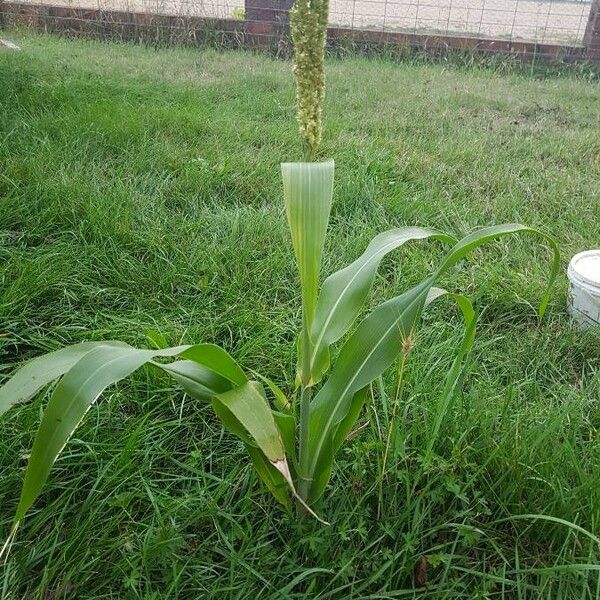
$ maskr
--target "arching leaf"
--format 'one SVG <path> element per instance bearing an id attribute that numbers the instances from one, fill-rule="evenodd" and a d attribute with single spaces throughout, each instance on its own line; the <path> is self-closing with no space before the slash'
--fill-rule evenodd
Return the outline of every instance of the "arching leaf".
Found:
<path id="1" fill-rule="evenodd" d="M 373 283 L 374 278 L 382 260 L 386 255 L 409 241 L 429 238 L 455 244 L 456 240 L 452 237 L 434 230 L 416 227 L 406 227 L 389 230 L 378 235 L 372 240 L 363 254 L 351 264 L 331 275 L 324 282 L 319 296 L 311 329 L 312 348 L 310 358 L 311 383 L 317 383 L 329 367 L 329 346 L 341 338 L 348 330 L 358 315 L 366 300 Z"/>

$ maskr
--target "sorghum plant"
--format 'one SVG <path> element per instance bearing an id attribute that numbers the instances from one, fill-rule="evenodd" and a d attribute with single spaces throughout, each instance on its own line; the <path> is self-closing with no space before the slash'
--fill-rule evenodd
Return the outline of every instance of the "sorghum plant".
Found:
<path id="1" fill-rule="evenodd" d="M 260 478 L 281 504 L 290 509 L 293 498 L 303 510 L 314 513 L 312 507 L 324 492 L 331 475 L 335 455 L 354 426 L 365 403 L 368 386 L 396 361 L 408 337 L 413 337 L 425 306 L 447 292 L 434 286 L 437 279 L 478 246 L 495 239 L 517 232 L 538 234 L 544 238 L 555 252 L 550 280 L 554 279 L 560 262 L 556 243 L 544 234 L 522 225 L 510 224 L 481 229 L 457 242 L 452 236 L 429 229 L 414 227 L 392 229 L 376 236 L 361 256 L 343 269 L 329 276 L 318 291 L 319 267 L 329 211 L 331 183 L 326 163 L 320 178 L 311 178 L 308 189 L 299 165 L 283 165 L 286 205 L 302 286 L 303 325 L 300 337 L 297 379 L 301 389 L 299 403 L 290 400 L 269 378 L 262 378 L 272 392 L 274 406 L 270 406 L 262 383 L 251 378 L 223 348 L 207 343 L 160 349 L 137 349 L 120 341 L 86 342 L 55 351 L 26 363 L 0 390 L 0 416 L 17 403 L 24 402 L 43 392 L 58 379 L 46 406 L 32 448 L 17 509 L 12 534 L 42 490 L 54 462 L 93 403 L 109 387 L 147 364 L 170 375 L 190 397 L 210 404 L 225 427 L 243 442 Z M 347 334 L 365 304 L 381 259 L 410 240 L 437 240 L 451 246 L 444 258 L 420 283 L 374 308 L 354 329 L 331 362 L 331 346 Z M 458 369 L 474 341 L 475 313 L 465 296 L 454 295 L 465 317 L 465 336 L 446 384 L 450 392 L 457 381 Z M 542 317 L 548 300 L 548 290 L 538 310 Z"/>
<path id="2" fill-rule="evenodd" d="M 368 385 L 383 374 L 411 344 L 426 305 L 447 292 L 435 287 L 437 280 L 472 251 L 490 240 L 518 232 L 538 234 L 548 242 L 554 253 L 550 284 L 558 272 L 559 256 L 555 242 L 545 234 L 525 226 L 514 224 L 483 228 L 457 242 L 451 235 L 420 227 L 395 228 L 377 235 L 355 261 L 327 278 L 319 288 L 322 254 L 332 201 L 334 161 L 282 164 L 285 206 L 301 283 L 302 327 L 298 343 L 297 392 L 290 398 L 268 378 L 260 376 L 272 395 L 272 406 L 261 382 L 252 379 L 225 350 L 208 342 L 157 350 L 138 349 L 120 341 L 86 342 L 62 349 L 29 361 L 0 388 L 0 417 L 13 406 L 47 392 L 56 381 L 42 415 L 30 455 L 11 533 L 0 554 L 8 548 L 19 524 L 41 492 L 54 463 L 82 419 L 104 390 L 146 365 L 169 374 L 188 396 L 210 405 L 226 429 L 241 440 L 261 480 L 281 504 L 291 510 L 294 500 L 301 514 L 314 513 L 313 507 L 325 491 L 332 472 L 336 453 L 354 427 L 366 401 Z M 298 118 L 308 161 L 313 159 L 321 137 L 321 109 L 324 91 L 323 60 L 328 7 L 327 0 L 298 0 L 291 14 L 292 37 L 295 42 Z M 408 241 L 433 239 L 450 247 L 443 260 L 420 283 L 374 308 L 353 330 L 336 352 L 331 348 L 349 333 L 365 304 L 382 258 Z M 462 311 L 465 322 L 465 334 L 447 378 L 442 401 L 447 402 L 458 383 L 461 366 L 472 346 L 476 319 L 471 303 L 462 295 L 450 294 Z M 543 315 L 548 299 L 550 285 L 540 304 L 539 317 Z M 440 426 L 439 418 L 434 430 L 434 438 Z"/>

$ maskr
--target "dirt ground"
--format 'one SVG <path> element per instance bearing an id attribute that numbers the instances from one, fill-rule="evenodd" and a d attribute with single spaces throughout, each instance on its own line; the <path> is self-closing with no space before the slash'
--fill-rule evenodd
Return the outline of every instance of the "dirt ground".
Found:
<path id="1" fill-rule="evenodd" d="M 524 0 L 331 0 L 330 23 L 334 25 L 380 31 L 403 31 L 423 33 L 467 34 L 541 42 L 581 43 L 590 10 L 590 1 Z M 19 0 L 59 5 L 182 15 L 230 18 L 243 18 L 244 0 Z"/>

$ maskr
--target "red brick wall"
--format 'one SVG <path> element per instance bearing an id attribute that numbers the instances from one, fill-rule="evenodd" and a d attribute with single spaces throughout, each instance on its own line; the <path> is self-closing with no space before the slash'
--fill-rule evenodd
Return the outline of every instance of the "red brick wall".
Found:
<path id="1" fill-rule="evenodd" d="M 287 51 L 287 19 L 292 0 L 245 0 L 245 19 L 220 19 L 85 9 L 32 4 L 4 3 L 0 0 L 0 12 L 6 25 L 27 25 L 48 31 L 65 33 L 70 35 L 99 37 L 105 39 L 115 39 L 186 44 L 195 44 L 212 40 L 225 46 L 268 46 Z M 481 53 L 514 55 L 524 60 L 541 59 L 569 62 L 588 59 L 600 61 L 600 0 L 594 0 L 584 40 L 586 48 L 482 38 L 367 31 L 341 28 L 328 28 L 328 41 L 333 46 L 350 44 L 360 48 L 378 50 L 385 46 L 404 47 L 433 54 L 440 54 L 450 50 L 472 51 Z"/>

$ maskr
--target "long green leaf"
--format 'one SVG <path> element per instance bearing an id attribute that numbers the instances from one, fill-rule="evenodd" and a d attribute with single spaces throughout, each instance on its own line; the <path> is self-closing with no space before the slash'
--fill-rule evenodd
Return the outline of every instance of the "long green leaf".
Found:
<path id="1" fill-rule="evenodd" d="M 304 384 L 309 380 L 309 372 L 308 359 L 311 345 L 309 336 L 316 306 L 322 253 L 332 201 L 334 166 L 333 161 L 319 163 L 285 163 L 281 165 L 283 181 L 285 207 L 301 282 L 303 311 L 303 331 L 299 361 L 299 377 Z"/>
<path id="2" fill-rule="evenodd" d="M 325 280 L 319 295 L 311 330 L 312 348 L 310 358 L 311 383 L 317 383 L 329 367 L 329 346 L 341 338 L 348 330 L 358 315 L 369 293 L 376 273 L 381 261 L 386 255 L 409 241 L 430 238 L 448 243 L 456 243 L 456 239 L 450 236 L 431 229 L 415 227 L 407 227 L 389 230 L 378 235 L 372 240 L 363 254 L 351 264 L 331 275 Z"/>
<path id="3" fill-rule="evenodd" d="M 550 296 L 552 285 L 560 269 L 560 252 L 557 244 L 553 238 L 540 230 L 519 224 L 504 224 L 480 229 L 465 237 L 452 248 L 436 272 L 436 280 L 446 271 L 468 255 L 471 251 L 488 242 L 510 234 L 519 233 L 532 234 L 540 237 L 547 242 L 553 253 L 553 260 L 548 285 L 538 306 L 538 314 L 540 318 L 544 316 Z"/>
<path id="4" fill-rule="evenodd" d="M 400 350 L 402 340 L 413 331 L 419 320 L 431 288 L 438 277 L 477 247 L 499 237 L 520 232 L 536 234 L 547 240 L 554 253 L 549 285 L 540 305 L 539 315 L 542 315 L 547 304 L 551 285 L 558 271 L 560 260 L 556 243 L 549 236 L 534 229 L 517 224 L 510 224 L 482 229 L 466 237 L 453 247 L 437 270 L 420 284 L 405 293 L 382 304 L 363 320 L 343 346 L 329 378 L 316 396 L 311 406 L 309 435 L 310 455 L 310 466 L 306 476 L 314 481 L 319 477 L 316 471 L 318 465 L 333 459 L 327 456 L 333 447 L 332 440 L 339 423 L 344 419 L 351 407 L 352 396 L 382 373 L 392 364 Z M 311 489 L 310 500 L 315 501 L 318 497 Z"/>
<path id="5" fill-rule="evenodd" d="M 166 364 L 156 364 L 175 379 L 190 396 L 196 399 L 210 402 L 214 410 L 226 429 L 241 439 L 246 445 L 259 448 L 266 429 L 271 432 L 272 438 L 276 440 L 280 435 L 285 448 L 287 448 L 282 430 L 282 425 L 289 440 L 290 426 L 293 432 L 296 423 L 292 416 L 270 410 L 261 386 L 255 382 L 248 382 L 239 387 L 234 387 L 232 383 L 204 366 L 193 361 L 184 360 Z M 252 434 L 257 434 L 257 439 L 253 441 Z M 272 446 L 268 445 L 264 449 L 268 451 Z M 273 421 L 278 425 L 273 429 Z"/>
<path id="6" fill-rule="evenodd" d="M 196 399 L 209 401 L 217 394 L 230 390 L 234 386 L 231 382 L 203 365 L 191 360 L 182 360 L 167 364 L 153 363 L 170 375 L 183 389 L 188 395 Z"/>
<path id="7" fill-rule="evenodd" d="M 245 384 L 247 379 L 243 371 L 232 357 L 223 349 L 213 344 L 198 344 L 183 351 L 180 356 L 187 359 L 166 364 L 156 364 L 175 379 L 189 395 L 197 399 L 210 400 L 214 395 L 225 392 L 236 386 Z"/>
<path id="8" fill-rule="evenodd" d="M 382 304 L 360 323 L 355 331 L 343 346 L 329 378 L 311 403 L 309 438 L 311 462 L 307 476 L 314 481 L 319 477 L 316 471 L 318 465 L 332 460 L 333 441 L 337 427 L 347 415 L 352 405 L 352 399 L 357 392 L 365 387 L 391 365 L 400 351 L 402 342 L 413 330 L 422 310 L 432 281 L 431 277 L 411 290 Z M 318 499 L 311 487 L 310 500 L 314 501 Z"/>
<path id="9" fill-rule="evenodd" d="M 292 404 L 285 394 L 281 389 L 273 380 L 254 371 L 251 372 L 258 377 L 261 381 L 267 385 L 273 396 L 274 402 L 278 410 L 288 413 L 292 412 Z"/>
<path id="10" fill-rule="evenodd" d="M 281 473 L 266 457 L 262 451 L 253 445 L 246 444 L 245 446 L 254 468 L 259 476 L 269 491 L 279 503 L 283 505 L 288 511 L 291 509 L 289 484 Z"/>
<path id="11" fill-rule="evenodd" d="M 39 494 L 57 457 L 89 409 L 106 387 L 126 377 L 134 371 L 157 356 L 173 356 L 179 354 L 188 347 L 184 346 L 162 350 L 139 350 L 129 347 L 120 347 L 98 346 L 87 353 L 70 369 L 57 385 L 44 412 L 40 426 L 36 435 L 26 471 L 20 500 L 17 508 L 15 520 L 20 521 Z"/>
<path id="12" fill-rule="evenodd" d="M 211 400 L 215 395 L 226 392 L 236 386 L 243 385 L 247 382 L 247 377 L 237 363 L 225 350 L 213 344 L 198 344 L 187 348 L 179 356 L 186 359 L 165 364 L 153 363 L 158 367 L 165 371 L 177 381 L 188 395 L 194 398 L 204 400 Z"/>
<path id="13" fill-rule="evenodd" d="M 463 317 L 464 327 L 464 333 L 463 338 L 451 367 L 447 374 L 444 389 L 435 410 L 433 427 L 428 437 L 428 444 L 425 456 L 426 461 L 430 460 L 444 418 L 448 413 L 450 406 L 463 377 L 466 361 L 473 347 L 476 333 L 477 315 L 470 300 L 465 295 L 451 293 L 439 288 L 431 288 L 428 303 L 441 297 L 446 296 L 455 302 L 460 309 Z"/>
<path id="14" fill-rule="evenodd" d="M 278 411 L 272 410 L 273 417 L 278 428 L 284 445 L 285 450 L 288 456 L 294 461 L 296 449 L 296 440 L 295 436 L 296 432 L 296 418 L 291 414 Z"/>
<path id="15" fill-rule="evenodd" d="M 209 370 L 204 365 L 185 360 L 159 366 L 174 378 L 192 398 L 210 402 L 215 413 L 227 430 L 239 438 L 244 444 L 258 475 L 275 498 L 287 508 L 290 506 L 289 485 L 282 474 L 265 455 L 263 451 L 250 435 L 251 424 L 244 421 L 244 414 L 237 411 L 237 416 L 231 408 L 231 396 L 248 394 L 245 387 L 233 388 L 233 384 Z M 253 383 L 259 394 L 250 393 L 250 409 L 259 419 L 263 418 L 266 425 L 270 428 L 270 421 L 274 420 L 278 431 L 273 433 L 273 437 L 280 435 L 285 450 L 290 457 L 294 458 L 295 448 L 295 420 L 292 415 L 271 410 L 272 418 L 263 410 L 266 400 L 260 389 Z M 289 472 L 295 473 L 292 459 Z M 229 392 L 224 403 L 221 395 Z"/>
<path id="16" fill-rule="evenodd" d="M 65 373 L 84 356 L 93 349 L 100 346 L 127 347 L 124 343 L 116 341 L 105 341 L 103 342 L 84 342 L 55 351 L 29 361 L 14 374 L 4 386 L 0 388 L 0 416 L 17 403 L 28 401 L 48 384 L 57 379 Z"/>
<path id="17" fill-rule="evenodd" d="M 273 464 L 285 459 L 285 451 L 282 439 L 269 406 L 262 386 L 256 382 L 250 381 L 241 386 L 216 396 L 214 401 L 223 404 L 245 428 L 258 446 Z"/>
<path id="18" fill-rule="evenodd" d="M 282 474 L 265 455 L 242 422 L 225 403 L 221 402 L 214 390 L 210 390 L 196 381 L 197 373 L 192 371 L 193 380 L 187 376 L 180 379 L 180 375 L 175 375 L 171 369 L 165 369 L 181 384 L 186 392 L 193 398 L 203 400 L 209 399 L 213 409 L 225 429 L 237 437 L 243 442 L 258 476 L 265 484 L 267 488 L 279 502 L 289 509 L 290 505 L 289 485 Z M 262 399 L 258 398 L 259 404 L 256 408 L 261 412 Z M 273 416 L 279 427 L 279 422 L 273 412 Z M 187 366 L 183 370 L 190 372 Z M 181 363 L 188 361 L 177 361 Z"/>
<path id="19" fill-rule="evenodd" d="M 366 402 L 368 387 L 366 387 L 356 393 L 353 397 L 350 404 L 349 409 L 345 416 L 336 428 L 334 435 L 327 438 L 327 448 L 325 452 L 321 452 L 319 461 L 313 471 L 310 488 L 310 498 L 311 502 L 319 498 L 324 491 L 330 478 L 333 468 L 333 458 L 344 442 L 352 430 Z"/>
<path id="20" fill-rule="evenodd" d="M 210 402 L 215 413 L 221 422 L 225 429 L 237 437 L 246 445 L 258 449 L 257 444 L 252 439 L 248 431 L 232 411 L 224 404 L 220 402 L 214 395 Z"/>
<path id="21" fill-rule="evenodd" d="M 214 344 L 208 344 L 197 344 L 189 347 L 180 354 L 181 358 L 190 360 L 201 364 L 215 373 L 227 379 L 233 384 L 238 386 L 243 385 L 247 382 L 247 378 L 244 372 L 235 360 L 222 348 Z"/>
<path id="22" fill-rule="evenodd" d="M 154 363 L 168 371 L 182 383 L 194 388 L 195 394 L 201 389 L 208 396 L 246 382 L 246 377 L 235 361 L 222 349 L 212 344 L 187 345 L 161 350 L 139 350 L 125 344 L 104 345 L 96 345 L 81 355 L 78 361 L 71 365 L 73 356 L 81 353 L 78 347 L 74 353 L 64 352 L 60 361 L 51 361 L 54 370 L 45 367 L 46 379 L 49 373 L 59 374 L 57 363 L 65 370 L 70 367 L 55 389 L 44 412 L 41 423 L 35 438 L 15 519 L 20 520 L 38 496 L 56 459 L 90 407 L 107 387 L 126 377 L 143 365 L 159 357 L 178 356 L 189 359 L 165 365 Z M 15 375 L 20 385 L 28 390 L 34 389 L 31 380 L 38 381 L 38 370 L 25 367 Z M 10 388 L 15 385 L 12 378 L 5 386 Z"/>

